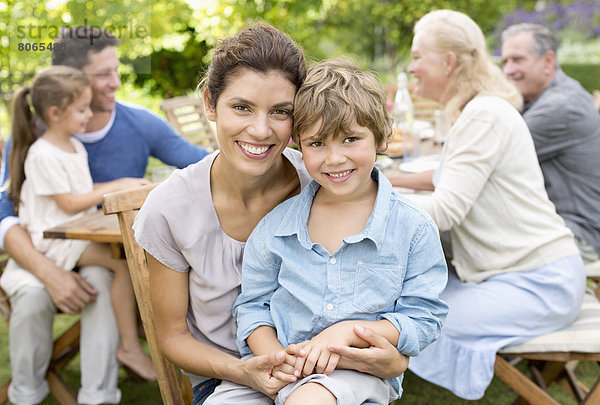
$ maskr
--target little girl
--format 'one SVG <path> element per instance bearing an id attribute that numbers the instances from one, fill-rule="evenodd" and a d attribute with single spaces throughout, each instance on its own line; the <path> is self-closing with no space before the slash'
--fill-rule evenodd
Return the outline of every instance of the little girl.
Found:
<path id="1" fill-rule="evenodd" d="M 109 246 L 105 244 L 71 240 L 43 239 L 44 230 L 96 210 L 104 194 L 145 184 L 143 179 L 125 178 L 104 183 L 93 184 L 88 165 L 87 153 L 82 143 L 70 135 L 85 132 L 86 125 L 92 115 L 90 104 L 92 95 L 89 78 L 82 71 L 66 66 L 52 66 L 40 72 L 36 77 L 32 86 L 23 88 L 15 98 L 12 137 L 12 147 L 9 158 L 10 174 L 8 193 L 17 210 L 20 222 L 30 233 L 34 246 L 59 266 L 68 271 L 77 266 L 100 265 L 109 268 L 114 274 L 111 290 L 111 299 L 122 341 L 116 355 L 118 360 L 146 380 L 157 380 L 151 360 L 144 352 L 138 339 L 136 309 L 133 291 L 126 261 L 112 257 Z M 11 259 L 0 281 L 1 286 L 11 295 L 26 286 L 44 287 L 38 279 Z M 39 138 L 38 123 L 40 119 L 45 125 L 45 130 Z M 35 114 L 31 110 L 28 97 L 30 97 Z"/>

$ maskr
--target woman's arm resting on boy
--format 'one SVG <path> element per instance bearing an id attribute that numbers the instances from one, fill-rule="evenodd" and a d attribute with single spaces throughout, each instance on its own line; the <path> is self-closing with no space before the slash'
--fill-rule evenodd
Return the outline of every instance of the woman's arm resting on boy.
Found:
<path id="1" fill-rule="evenodd" d="M 228 380 L 240 384 L 248 386 L 269 396 L 274 396 L 284 386 L 288 383 L 273 377 L 272 372 L 274 367 L 282 364 L 286 357 L 283 351 L 255 357 L 244 361 L 221 351 L 214 347 L 199 341 L 193 337 L 187 325 L 187 315 L 189 295 L 188 282 L 188 273 L 177 272 L 165 266 L 150 255 L 146 254 L 150 272 L 151 297 L 160 350 L 168 359 L 181 368 L 194 374 Z"/>
<path id="2" fill-rule="evenodd" d="M 296 357 L 286 353 L 277 338 L 276 332 L 272 327 L 265 325 L 261 325 L 251 332 L 246 341 L 255 356 L 266 355 L 279 352 L 284 353 L 285 357 L 283 363 L 275 367 L 272 372 L 273 377 L 277 378 L 286 384 L 298 380 L 294 375 L 294 366 L 296 361 Z"/>

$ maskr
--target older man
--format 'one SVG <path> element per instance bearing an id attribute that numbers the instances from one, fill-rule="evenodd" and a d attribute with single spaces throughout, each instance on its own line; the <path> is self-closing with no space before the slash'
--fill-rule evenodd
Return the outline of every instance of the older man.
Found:
<path id="1" fill-rule="evenodd" d="M 541 168 L 544 176 L 546 189 L 558 212 L 574 234 L 583 258 L 587 261 L 599 260 L 600 250 L 600 146 L 600 115 L 594 106 L 591 95 L 575 80 L 567 76 L 559 67 L 556 54 L 559 41 L 556 36 L 545 27 L 534 24 L 519 24 L 508 27 L 502 34 L 502 60 L 504 72 L 520 91 L 525 102 L 522 114 L 532 134 Z"/>

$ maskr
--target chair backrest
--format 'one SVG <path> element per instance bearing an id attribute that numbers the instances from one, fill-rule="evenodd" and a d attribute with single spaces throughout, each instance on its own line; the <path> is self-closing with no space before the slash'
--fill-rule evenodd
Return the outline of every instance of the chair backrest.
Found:
<path id="1" fill-rule="evenodd" d="M 159 349 L 152 307 L 150 298 L 149 271 L 144 249 L 136 242 L 132 228 L 136 212 L 142 205 L 148 194 L 157 184 L 153 184 L 130 190 L 106 194 L 103 198 L 103 208 L 105 214 L 117 214 L 125 252 L 133 286 L 153 363 L 156 370 L 159 387 L 164 405 L 182 405 L 191 403 L 191 388 L 189 380 L 185 375 L 178 373 L 174 365 L 162 355 Z"/>
<path id="2" fill-rule="evenodd" d="M 216 137 L 210 124 L 204 113 L 203 101 L 200 97 L 180 96 L 163 101 L 160 105 L 161 110 L 163 110 L 169 122 L 179 134 L 188 139 L 191 143 L 205 147 L 210 150 L 218 149 Z"/>
<path id="3" fill-rule="evenodd" d="M 422 120 L 430 122 L 434 125 L 435 119 L 435 110 L 440 109 L 444 109 L 442 105 L 432 100 L 414 94 L 414 85 L 409 85 L 409 89 L 411 97 L 414 107 L 415 114 L 414 118 L 417 120 Z"/>
<path id="4" fill-rule="evenodd" d="M 442 105 L 436 102 L 419 96 L 414 93 L 414 84 L 408 84 L 409 93 L 414 107 L 414 119 L 428 121 L 433 124 L 435 121 L 435 110 L 440 109 L 444 109 Z M 388 95 L 388 99 L 393 102 L 397 90 L 395 85 L 390 85 L 385 88 Z"/>

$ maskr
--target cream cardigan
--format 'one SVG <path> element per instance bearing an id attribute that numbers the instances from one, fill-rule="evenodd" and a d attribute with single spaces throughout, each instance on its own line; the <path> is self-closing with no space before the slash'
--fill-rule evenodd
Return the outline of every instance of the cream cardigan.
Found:
<path id="1" fill-rule="evenodd" d="M 442 231 L 451 230 L 454 258 L 453 263 L 461 280 L 477 283 L 493 275 L 508 272 L 533 270 L 564 257 L 578 254 L 572 235 L 548 198 L 530 133 L 519 112 L 503 99 L 492 96 L 478 96 L 468 103 L 452 127 L 444 148 L 443 159 L 434 193 L 420 204 L 428 211 Z"/>

